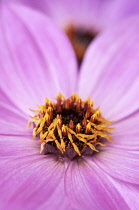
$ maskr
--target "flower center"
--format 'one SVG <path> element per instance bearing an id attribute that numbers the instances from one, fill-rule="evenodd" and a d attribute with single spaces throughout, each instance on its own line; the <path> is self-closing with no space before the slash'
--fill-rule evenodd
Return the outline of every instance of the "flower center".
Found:
<path id="1" fill-rule="evenodd" d="M 84 102 L 75 94 L 73 94 L 67 99 L 59 93 L 56 98 L 56 103 L 53 103 L 46 98 L 45 101 L 45 105 L 38 106 L 39 110 L 30 110 L 38 113 L 28 122 L 29 127 L 33 122 L 34 127 L 33 132 L 33 141 L 37 137 L 39 138 L 38 142 L 41 142 L 41 147 L 40 152 L 46 154 L 56 154 L 67 157 L 71 160 L 76 157 L 84 155 L 91 155 L 95 153 L 95 152 L 99 152 L 98 146 L 107 146 L 103 142 L 104 138 L 105 139 L 110 142 L 112 142 L 110 138 L 111 136 L 110 130 L 114 129 L 108 126 L 113 123 L 103 118 L 101 114 L 99 109 L 93 109 L 93 103 L 88 97 Z"/>
<path id="2" fill-rule="evenodd" d="M 96 37 L 97 33 L 98 32 L 93 32 L 90 30 L 85 30 L 81 28 L 76 29 L 76 27 L 75 29 L 72 25 L 65 29 L 67 35 L 70 40 L 75 52 L 75 53 L 78 61 L 79 67 L 83 59 L 84 55 L 85 52 L 91 41 Z"/>

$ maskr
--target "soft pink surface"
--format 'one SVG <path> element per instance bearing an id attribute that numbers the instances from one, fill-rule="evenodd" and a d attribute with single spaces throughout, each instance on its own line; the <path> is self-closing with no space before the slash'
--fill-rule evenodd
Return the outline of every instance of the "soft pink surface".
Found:
<path id="1" fill-rule="evenodd" d="M 8 6 L 1 5 L 0 32 L 0 44 L 1 48 L 0 51 L 1 87 L 6 96 L 16 104 L 21 109 L 26 112 L 29 107 L 31 108 L 37 104 L 44 103 L 44 99 L 46 96 L 52 99 L 56 96 L 58 92 L 63 92 L 64 96 L 69 96 L 74 90 L 77 80 L 76 60 L 70 44 L 64 34 L 59 31 L 49 20 L 41 14 L 31 11 L 26 8 L 6 5 Z"/>
<path id="2" fill-rule="evenodd" d="M 42 12 L 47 15 L 56 23 L 62 27 L 65 26 L 72 24 L 76 27 L 82 27 L 83 29 L 88 28 L 100 31 L 127 17 L 131 15 L 138 14 L 139 12 L 139 4 L 138 0 L 126 1 L 128 0 L 73 0 L 75 1 L 69 0 L 52 0 L 54 1 L 46 0 L 40 0 L 42 1 L 34 0 L 13 0 L 19 3 L 21 3 L 28 6 L 32 9 L 38 10 L 38 11 Z"/>
<path id="3" fill-rule="evenodd" d="M 78 91 L 80 96 L 84 98 L 89 95 L 94 102 L 96 107 L 99 106 L 103 114 L 103 116 L 110 120 L 114 120 L 115 121 L 120 120 L 125 117 L 138 110 L 139 110 L 139 71 L 139 35 L 138 37 L 139 29 L 139 19 L 138 15 L 128 19 L 116 27 L 112 28 L 106 32 L 101 34 L 90 46 L 86 53 L 81 70 L 81 74 L 80 74 Z"/>

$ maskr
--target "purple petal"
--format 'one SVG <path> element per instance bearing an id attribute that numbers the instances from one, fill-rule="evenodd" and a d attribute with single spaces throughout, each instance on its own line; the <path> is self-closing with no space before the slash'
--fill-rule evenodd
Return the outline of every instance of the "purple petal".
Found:
<path id="1" fill-rule="evenodd" d="M 94 28 L 98 29 L 106 27 L 111 25 L 115 22 L 130 15 L 134 14 L 139 13 L 139 4 L 137 0 L 130 1 L 124 0 L 118 0 L 114 1 L 104 0 L 103 1 L 97 0 L 75 0 L 74 3 L 70 0 L 58 0 L 60 1 L 54 0 L 53 1 L 47 0 L 40 0 L 42 1 L 34 0 L 20 0 L 22 3 L 31 7 L 39 10 L 43 12 L 53 19 L 55 22 L 62 26 L 69 25 L 74 25 L 80 27 L 93 29 L 94 31 Z"/>
<path id="2" fill-rule="evenodd" d="M 114 125 L 112 126 L 116 128 L 111 132 L 113 133 L 112 140 L 114 143 L 109 145 L 112 147 L 119 148 L 124 150 L 133 151 L 139 151 L 139 129 L 138 131 L 139 123 L 139 111 L 136 111 L 135 113 L 128 117 L 124 119 L 123 120 L 113 124 Z"/>
<path id="3" fill-rule="evenodd" d="M 123 192 L 119 183 L 108 175 L 104 168 L 102 171 L 102 163 L 99 168 L 97 165 L 99 161 L 96 157 L 84 158 L 83 160 L 73 161 L 69 164 L 68 160 L 67 162 L 52 156 L 39 155 L 39 146 L 30 140 L 30 138 L 22 137 L 5 137 L 0 137 L 0 153 L 2 157 L 1 161 L 0 176 L 0 186 L 1 200 L 0 204 L 2 209 L 38 209 L 68 209 L 101 209 L 102 205 L 106 209 L 117 209 L 119 208 L 128 209 L 127 203 L 131 207 L 131 202 L 126 197 L 127 190 L 133 202 L 137 195 L 137 187 L 136 189 L 128 184 L 124 185 L 125 193 Z M 134 188 L 133 195 L 131 194 Z M 135 201 L 135 206 L 137 202 Z M 117 206 L 118 201 L 119 205 Z M 101 153 L 103 157 L 102 151 Z M 113 173 L 111 173 L 112 177 Z"/>
<path id="4" fill-rule="evenodd" d="M 118 190 L 121 195 L 125 200 L 129 207 L 129 209 L 136 210 L 134 209 L 138 209 L 139 205 L 139 185 L 136 185 L 130 184 L 126 182 L 121 182 L 121 181 L 110 178 L 110 179 L 113 184 Z"/>
<path id="5" fill-rule="evenodd" d="M 45 97 L 54 98 L 58 92 L 62 92 L 66 96 L 71 94 L 74 90 L 76 84 L 77 78 L 76 60 L 70 44 L 64 34 L 57 29 L 50 21 L 48 18 L 34 11 L 21 6 L 3 3 L 0 8 L 0 44 L 1 48 L 0 57 L 0 65 L 1 73 L 0 82 L 2 90 L 13 103 L 25 112 L 27 112 L 27 108 L 33 108 L 33 105 L 42 103 Z"/>
<path id="6" fill-rule="evenodd" d="M 4 134 L 11 135 L 27 135 L 31 134 L 31 133 L 30 129 L 27 129 L 27 123 L 29 119 L 23 112 L 16 107 L 14 105 L 6 96 L 1 90 L 0 93 L 0 99 L 1 97 L 0 106 L 0 126 L 0 135 L 6 135 Z"/>
<path id="7" fill-rule="evenodd" d="M 113 177 L 125 182 L 135 184 L 139 184 L 139 153 L 135 152 L 135 153 L 127 151 L 120 149 L 115 149 L 108 147 L 104 147 L 106 148 L 101 149 L 100 153 L 95 156 L 95 163 L 106 173 Z"/>
<path id="8" fill-rule="evenodd" d="M 31 135 L 29 136 L 12 136 L 0 135 L 0 152 L 1 158 L 5 159 L 5 160 L 9 161 L 10 158 L 16 159 L 17 158 L 25 157 L 26 156 L 35 154 L 39 154 L 40 146 L 34 142 L 33 143 Z"/>
<path id="9" fill-rule="evenodd" d="M 0 205 L 2 209 L 53 209 L 71 209 L 68 200 L 65 196 L 64 188 L 63 175 L 65 171 L 65 167 L 64 162 L 57 160 L 57 158 L 51 156 L 47 156 L 39 154 L 39 146 L 32 142 L 30 138 L 14 137 L 0 137 L 0 141 L 1 145 L 0 149 L 0 153 L 2 157 L 1 161 L 0 176 L 0 190 L 1 198 Z M 2 160 L 6 160 L 6 162 L 2 162 Z"/>
<path id="10" fill-rule="evenodd" d="M 101 24 L 101 15 L 105 6 L 106 0 L 104 3 L 97 0 L 91 0 L 93 1 L 88 0 L 84 1 L 76 0 L 72 4 L 71 0 L 62 0 L 58 1 L 54 0 L 53 2 L 48 0 L 44 0 L 40 2 L 35 0 L 36 1 L 28 0 L 30 1 L 22 0 L 22 3 L 28 5 L 33 8 L 37 9 L 43 12 L 53 19 L 57 24 L 63 27 L 67 27 L 69 25 L 74 25 L 80 27 L 87 28 L 89 27 L 94 29 L 95 28 L 99 28 Z"/>
<path id="11" fill-rule="evenodd" d="M 71 163 L 66 173 L 65 182 L 65 187 L 66 193 L 70 199 L 72 203 L 76 206 L 77 209 L 83 209 L 81 210 L 88 209 L 88 210 L 95 209 L 107 209 L 127 209 L 127 205 L 125 201 L 120 194 L 116 188 L 109 179 L 109 176 L 104 173 L 94 162 L 94 158 L 86 158 L 86 159 L 77 163 L 78 162 L 71 162 Z M 118 202 L 118 207 L 117 205 Z"/>
<path id="12" fill-rule="evenodd" d="M 137 110 L 139 106 L 139 68 L 138 69 L 139 63 L 139 47 L 138 49 L 139 41 L 139 17 L 137 16 L 131 18 L 110 30 L 102 34 L 89 48 L 85 57 L 81 72 L 79 84 L 79 94 L 84 98 L 90 95 L 96 106 L 100 106 L 100 108 L 104 116 L 105 117 L 110 120 L 119 120 L 129 115 Z"/>

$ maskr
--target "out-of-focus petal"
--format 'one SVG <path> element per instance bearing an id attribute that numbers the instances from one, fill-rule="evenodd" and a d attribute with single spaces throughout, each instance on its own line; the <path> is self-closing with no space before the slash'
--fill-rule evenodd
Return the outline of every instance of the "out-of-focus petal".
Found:
<path id="1" fill-rule="evenodd" d="M 114 178 L 124 181 L 128 183 L 137 184 L 139 185 L 139 153 L 135 153 L 127 151 L 109 147 L 104 147 L 106 148 L 101 149 L 100 153 L 95 156 L 95 163 L 103 170 L 108 174 Z"/>
<path id="2" fill-rule="evenodd" d="M 106 7 L 104 8 L 102 18 L 102 22 L 104 27 L 112 26 L 115 23 L 122 20 L 123 19 L 128 17 L 132 15 L 139 14 L 139 4 L 138 0 L 129 1 L 125 0 L 118 0 L 112 1 L 106 0 L 107 4 L 107 6 L 105 2 Z"/>
<path id="3" fill-rule="evenodd" d="M 51 18 L 59 25 L 62 27 L 66 27 L 69 25 L 73 25 L 78 27 L 89 28 L 99 28 L 100 26 L 101 18 L 104 8 L 107 8 L 106 5 L 109 6 L 107 3 L 107 0 L 101 2 L 98 0 L 76 0 L 73 2 L 70 0 L 58 0 L 60 1 L 55 0 L 51 1 L 47 0 L 38 1 L 34 0 L 21 0 L 22 3 L 43 12 Z"/>
<path id="4" fill-rule="evenodd" d="M 125 201 L 120 194 L 116 188 L 109 179 L 109 175 L 108 177 L 94 162 L 93 158 L 92 157 L 90 161 L 89 159 L 91 158 L 86 158 L 85 160 L 77 162 L 71 162 L 71 163 L 66 173 L 65 180 L 65 187 L 66 193 L 70 199 L 70 201 L 77 207 L 75 208 L 83 210 L 86 209 L 90 210 L 92 209 L 99 210 L 103 208 L 104 209 L 128 209 L 128 207 Z"/>
<path id="5" fill-rule="evenodd" d="M 0 169 L 0 195 L 1 193 L 0 205 L 2 209 L 38 209 L 53 209 L 51 210 L 60 209 L 72 209 L 65 195 L 64 186 L 63 175 L 65 171 L 65 166 L 64 162 L 60 161 L 55 157 L 43 155 L 39 154 L 39 146 L 30 140 L 30 138 L 22 137 L 10 137 L 0 137 L 0 152 L 1 156 Z"/>
<path id="6" fill-rule="evenodd" d="M 42 1 L 34 0 L 20 0 L 20 3 L 21 2 L 26 5 L 41 11 L 48 15 L 50 17 L 58 24 L 61 26 L 71 24 L 76 26 L 77 27 L 89 28 L 94 30 L 95 29 L 100 29 L 104 28 L 113 24 L 117 21 L 122 19 L 130 15 L 134 14 L 139 13 L 139 5 L 138 0 L 129 1 L 125 0 L 118 0 L 114 1 L 106 0 L 74 0 L 74 2 L 71 1 L 73 0 L 52 0 L 54 1 L 46 0 L 40 0 Z M 18 2 L 19 2 L 18 0 L 14 0 Z"/>
<path id="7" fill-rule="evenodd" d="M 139 106 L 139 68 L 139 35 L 138 37 L 139 29 L 139 16 L 135 16 L 127 20 L 113 28 L 102 34 L 89 48 L 85 57 L 81 71 L 79 83 L 79 94 L 84 98 L 90 95 L 96 106 L 100 106 L 103 116 L 111 120 L 120 120 L 125 117 L 129 115 L 137 110 Z"/>
<path id="8" fill-rule="evenodd" d="M 8 98 L 15 103 L 18 107 L 26 112 L 28 107 L 32 108 L 32 106 L 43 102 L 45 97 L 54 98 L 58 92 L 62 92 L 66 96 L 71 94 L 75 87 L 77 80 L 77 73 L 75 56 L 68 40 L 65 35 L 54 26 L 48 18 L 43 15 L 19 5 L 13 4 L 7 4 L 3 3 L 0 7 L 0 47 L 0 72 L 1 70 L 0 82 L 1 88 Z"/>

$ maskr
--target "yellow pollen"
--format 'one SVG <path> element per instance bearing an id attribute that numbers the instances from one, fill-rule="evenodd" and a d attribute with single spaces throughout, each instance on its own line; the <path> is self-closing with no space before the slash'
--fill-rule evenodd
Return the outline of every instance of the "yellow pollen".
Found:
<path id="1" fill-rule="evenodd" d="M 68 149 L 72 149 L 78 156 L 82 156 L 83 152 L 88 148 L 94 152 L 99 152 L 98 146 L 107 146 L 103 142 L 105 138 L 108 142 L 112 142 L 110 138 L 112 133 L 110 132 L 113 128 L 109 127 L 112 122 L 107 120 L 103 118 L 99 109 L 94 109 L 93 106 L 94 102 L 90 101 L 90 96 L 84 101 L 81 100 L 78 95 L 73 93 L 70 97 L 66 99 L 60 92 L 56 98 L 56 102 L 54 103 L 46 98 L 45 99 L 45 104 L 37 106 L 40 110 L 35 110 L 29 109 L 37 114 L 34 115 L 28 123 L 29 127 L 32 123 L 34 127 L 33 132 L 33 140 L 38 137 L 41 144 L 40 153 L 45 152 L 46 147 L 48 145 L 59 151 L 61 155 L 67 154 Z M 48 153 L 53 153 L 50 148 Z"/>

